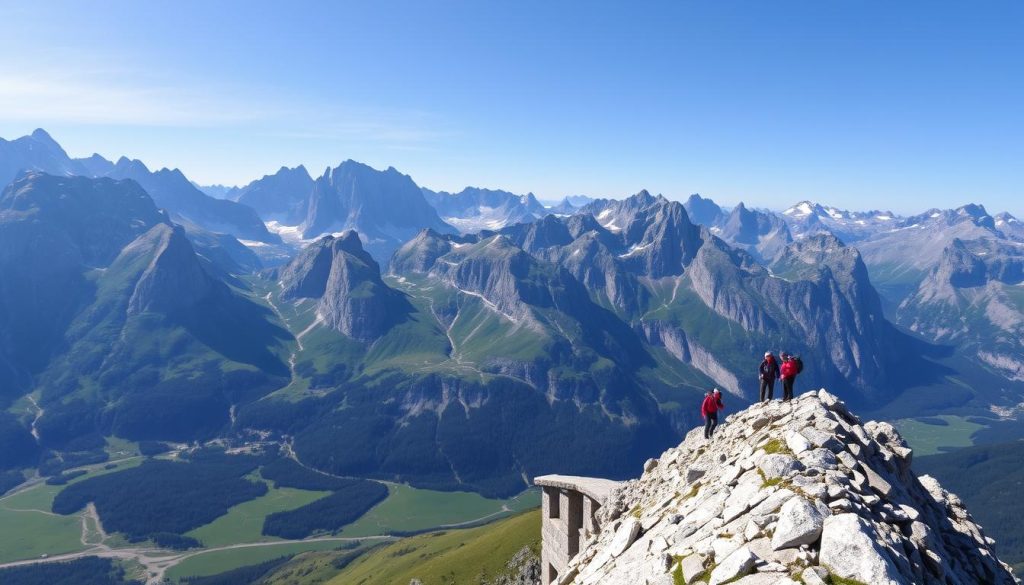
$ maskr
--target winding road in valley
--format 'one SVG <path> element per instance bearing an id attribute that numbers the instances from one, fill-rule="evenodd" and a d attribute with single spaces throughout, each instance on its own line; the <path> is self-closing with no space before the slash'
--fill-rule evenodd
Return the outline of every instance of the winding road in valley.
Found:
<path id="1" fill-rule="evenodd" d="M 157 548 L 137 547 L 112 548 L 103 542 L 92 544 L 90 548 L 77 552 L 5 563 L 0 564 L 0 569 L 38 564 L 70 561 L 86 557 L 95 556 L 105 558 L 134 561 L 145 567 L 147 574 L 146 585 L 158 585 L 164 582 L 167 570 L 188 559 L 210 553 L 227 550 L 311 543 L 316 542 L 341 542 L 389 540 L 394 538 L 389 536 L 370 536 L 366 537 L 319 537 L 302 540 L 286 540 L 263 542 L 243 543 L 183 552 Z M 82 541 L 87 547 L 87 518 L 91 515 L 88 511 L 82 515 L 83 528 L 82 533 Z M 108 537 L 99 527 L 99 532 L 104 542 Z M 94 519 L 99 526 L 99 520 L 97 515 Z M 95 507 L 90 511 L 95 515 Z"/>

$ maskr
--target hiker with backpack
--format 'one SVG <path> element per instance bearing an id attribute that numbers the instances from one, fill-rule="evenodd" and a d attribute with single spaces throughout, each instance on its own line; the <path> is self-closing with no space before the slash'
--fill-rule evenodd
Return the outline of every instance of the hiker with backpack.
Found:
<path id="1" fill-rule="evenodd" d="M 783 400 L 788 401 L 792 400 L 794 383 L 797 375 L 801 373 L 803 369 L 803 364 L 801 359 L 797 356 L 788 355 L 783 353 L 783 362 L 781 368 L 780 377 L 783 383 Z"/>
<path id="2" fill-rule="evenodd" d="M 760 401 L 765 402 L 773 399 L 774 388 L 775 380 L 780 376 L 779 365 L 772 353 L 769 351 L 764 353 L 764 358 L 759 367 L 760 391 Z"/>
<path id="3" fill-rule="evenodd" d="M 701 413 L 705 420 L 704 437 L 709 440 L 713 437 L 713 433 L 718 424 L 718 412 L 724 409 L 720 390 L 716 388 L 706 394 L 701 407 Z"/>

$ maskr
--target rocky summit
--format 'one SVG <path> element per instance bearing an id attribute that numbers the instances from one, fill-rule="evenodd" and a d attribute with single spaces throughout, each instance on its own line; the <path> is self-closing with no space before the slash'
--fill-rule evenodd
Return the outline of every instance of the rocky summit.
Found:
<path id="1" fill-rule="evenodd" d="M 808 393 L 788 403 L 777 401 L 756 405 L 728 417 L 709 442 L 697 428 L 677 447 L 646 463 L 644 476 L 617 486 L 596 514 L 600 531 L 584 544 L 556 582 L 583 584 L 671 585 L 676 584 L 860 583 L 874 585 L 903 584 L 998 584 L 1018 582 L 1007 565 L 996 559 L 994 541 L 976 524 L 960 499 L 927 475 L 918 477 L 911 469 L 912 450 L 889 423 L 861 422 L 834 396 L 823 390 Z"/>

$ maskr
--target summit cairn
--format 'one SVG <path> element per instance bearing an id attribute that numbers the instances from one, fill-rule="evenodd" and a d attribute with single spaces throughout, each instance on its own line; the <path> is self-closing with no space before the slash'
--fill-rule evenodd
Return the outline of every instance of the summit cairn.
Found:
<path id="1" fill-rule="evenodd" d="M 920 584 L 968 585 L 1017 583 L 1009 567 L 995 558 L 994 543 L 973 520 L 961 500 L 929 476 L 917 477 L 911 470 L 912 451 L 890 423 L 861 422 L 834 396 L 822 390 L 808 393 L 791 402 L 767 402 L 730 416 L 711 442 L 697 428 L 679 445 L 646 464 L 643 476 L 614 488 L 594 516 L 597 529 L 553 582 L 578 585 L 791 584 L 819 585 L 838 581 L 871 585 Z"/>

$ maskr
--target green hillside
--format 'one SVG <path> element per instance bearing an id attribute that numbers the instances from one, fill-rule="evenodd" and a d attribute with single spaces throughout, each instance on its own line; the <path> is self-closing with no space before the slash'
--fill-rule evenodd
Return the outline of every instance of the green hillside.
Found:
<path id="1" fill-rule="evenodd" d="M 476 583 L 483 577 L 489 580 L 505 572 L 508 560 L 525 546 L 540 554 L 540 511 L 534 510 L 492 524 L 470 529 L 434 532 L 400 540 L 374 550 L 358 558 L 326 582 L 330 585 L 381 585 L 404 584 L 415 578 L 420 579 L 424 585 L 439 585 L 443 583 Z M 322 579 L 327 572 L 325 568 L 329 561 L 322 554 L 298 558 L 277 570 L 263 581 L 269 585 L 281 585 L 294 582 L 295 576 L 315 574 Z"/>

